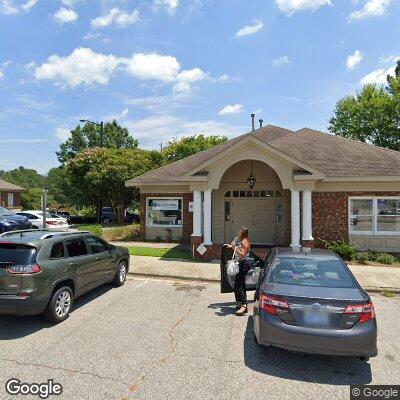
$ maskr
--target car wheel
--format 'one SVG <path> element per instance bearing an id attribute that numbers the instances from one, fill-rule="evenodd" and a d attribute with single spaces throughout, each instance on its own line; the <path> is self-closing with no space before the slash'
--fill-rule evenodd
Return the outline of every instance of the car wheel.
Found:
<path id="1" fill-rule="evenodd" d="M 73 300 L 73 292 L 69 286 L 64 286 L 55 291 L 44 314 L 45 318 L 53 322 L 59 323 L 67 319 L 69 315 L 72 308 Z"/>
<path id="2" fill-rule="evenodd" d="M 111 220 L 107 218 L 103 218 L 102 223 L 103 221 L 103 224 L 107 225 L 111 223 Z"/>
<path id="3" fill-rule="evenodd" d="M 122 261 L 118 266 L 114 280 L 114 285 L 117 286 L 123 286 L 126 280 L 128 270 L 127 263 L 124 261 Z"/>

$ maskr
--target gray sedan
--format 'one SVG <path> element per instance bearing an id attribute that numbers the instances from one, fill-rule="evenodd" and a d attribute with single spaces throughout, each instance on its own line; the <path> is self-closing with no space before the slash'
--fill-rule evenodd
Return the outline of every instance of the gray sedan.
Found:
<path id="1" fill-rule="evenodd" d="M 254 312 L 254 333 L 256 341 L 262 346 L 273 346 L 299 352 L 332 355 L 353 356 L 367 359 L 377 355 L 377 326 L 374 307 L 369 296 L 360 286 L 345 263 L 334 253 L 328 250 L 314 249 L 293 250 L 289 248 L 273 248 L 262 265 L 258 259 L 253 270 L 249 272 L 248 283 L 254 281 L 254 276 L 259 275 L 256 287 Z M 223 280 L 226 274 L 221 270 Z M 255 289 L 249 285 L 248 289 Z"/>

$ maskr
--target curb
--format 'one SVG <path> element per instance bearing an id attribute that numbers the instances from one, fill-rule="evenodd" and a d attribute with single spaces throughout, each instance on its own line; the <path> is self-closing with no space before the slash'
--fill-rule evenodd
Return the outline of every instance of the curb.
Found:
<path id="1" fill-rule="evenodd" d="M 192 276 L 170 275 L 165 275 L 149 273 L 149 274 L 144 273 L 128 272 L 128 276 L 132 277 L 147 278 L 154 278 L 167 280 L 174 279 L 188 281 L 195 281 L 209 283 L 219 283 L 221 279 L 215 279 Z"/>
<path id="2" fill-rule="evenodd" d="M 195 281 L 211 283 L 219 283 L 221 278 L 205 278 L 197 276 L 168 275 L 156 274 L 152 273 L 146 274 L 147 273 L 128 272 L 128 275 L 132 277 L 149 278 L 156 278 L 165 280 L 174 279 L 182 280 L 187 281 Z M 362 288 L 367 292 L 376 293 L 380 293 L 385 290 L 395 293 L 400 293 L 400 288 L 386 287 L 367 286 Z"/>

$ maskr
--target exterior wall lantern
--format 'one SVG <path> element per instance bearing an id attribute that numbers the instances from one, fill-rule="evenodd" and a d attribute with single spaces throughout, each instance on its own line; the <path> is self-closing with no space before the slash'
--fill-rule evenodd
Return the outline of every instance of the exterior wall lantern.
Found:
<path id="1" fill-rule="evenodd" d="M 252 159 L 251 162 L 251 171 L 250 175 L 247 179 L 247 182 L 250 189 L 253 190 L 254 187 L 256 183 L 256 179 L 253 174 L 252 171 Z"/>

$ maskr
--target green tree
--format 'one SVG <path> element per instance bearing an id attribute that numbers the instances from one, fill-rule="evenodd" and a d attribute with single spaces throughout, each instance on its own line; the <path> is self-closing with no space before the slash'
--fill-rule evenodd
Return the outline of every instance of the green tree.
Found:
<path id="1" fill-rule="evenodd" d="M 50 169 L 47 175 L 46 180 L 46 187 L 49 191 L 49 195 L 52 197 L 54 204 L 53 204 L 55 208 L 67 208 L 73 206 L 82 206 L 86 204 L 85 195 L 83 198 L 75 191 L 74 186 L 66 169 L 67 168 L 62 166 Z"/>
<path id="2" fill-rule="evenodd" d="M 37 210 L 41 208 L 41 198 L 43 191 L 43 189 L 39 188 L 28 188 L 28 189 L 24 191 L 21 195 L 21 205 L 24 210 Z"/>
<path id="3" fill-rule="evenodd" d="M 71 131 L 71 135 L 65 142 L 60 145 L 60 151 L 56 153 L 60 162 L 63 164 L 75 157 L 78 153 L 87 148 L 100 147 L 100 127 L 90 123 L 85 123 L 83 126 L 79 125 Z M 138 141 L 130 135 L 128 129 L 122 127 L 115 121 L 104 123 L 103 148 L 113 148 L 117 149 L 130 148 L 134 149 L 138 147 Z"/>
<path id="4" fill-rule="evenodd" d="M 137 188 L 125 187 L 125 182 L 130 179 L 156 168 L 161 165 L 162 161 L 160 153 L 156 151 L 149 151 L 137 149 L 115 149 L 94 148 L 83 150 L 67 163 L 67 171 L 70 175 L 76 191 L 85 193 L 92 200 L 91 204 L 96 204 L 100 187 L 102 187 L 103 193 L 109 200 L 112 207 L 118 216 L 118 221 L 122 222 L 124 209 L 131 205 L 133 202 L 138 200 L 138 192 Z"/>
<path id="5" fill-rule="evenodd" d="M 388 86 L 386 87 L 370 84 L 366 85 L 354 95 L 347 96 L 339 101 L 336 105 L 334 115 L 331 119 L 328 129 L 336 135 L 353 139 L 396 150 L 400 150 L 400 60 L 397 64 L 395 77 L 387 76 Z"/>
<path id="6" fill-rule="evenodd" d="M 196 153 L 210 148 L 221 143 L 225 142 L 229 139 L 225 136 L 214 135 L 206 136 L 202 134 L 184 137 L 179 139 L 175 138 L 168 142 L 167 146 L 162 149 L 161 153 L 164 159 L 164 163 L 168 163 L 179 160 Z"/>
<path id="7" fill-rule="evenodd" d="M 23 168 L 25 167 L 21 166 L 15 169 L 7 171 L 0 171 L 0 178 L 9 182 L 20 186 L 26 189 L 37 187 L 44 189 L 46 178 L 33 169 Z"/>

